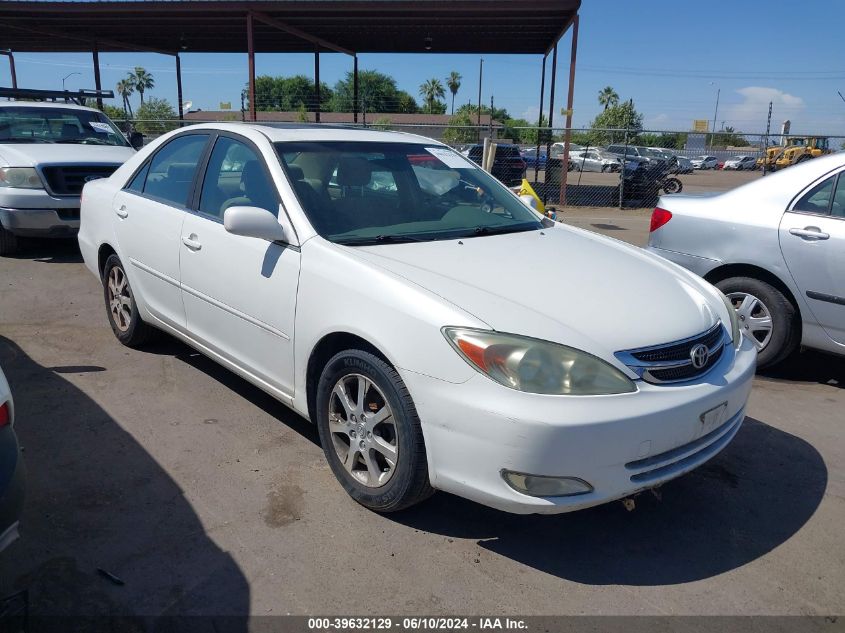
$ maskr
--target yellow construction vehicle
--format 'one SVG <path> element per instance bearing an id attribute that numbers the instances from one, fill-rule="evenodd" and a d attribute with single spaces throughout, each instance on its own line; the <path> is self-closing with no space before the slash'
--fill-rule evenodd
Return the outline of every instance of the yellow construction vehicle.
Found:
<path id="1" fill-rule="evenodd" d="M 830 154 L 829 141 L 828 137 L 793 137 L 788 145 L 777 159 L 775 165 L 779 169 L 823 155 Z"/>
<path id="2" fill-rule="evenodd" d="M 767 148 L 765 154 L 757 159 L 756 164 L 758 168 L 764 168 L 768 171 L 773 171 L 775 168 L 776 162 L 781 156 L 785 148 L 784 146 L 775 145 Z"/>

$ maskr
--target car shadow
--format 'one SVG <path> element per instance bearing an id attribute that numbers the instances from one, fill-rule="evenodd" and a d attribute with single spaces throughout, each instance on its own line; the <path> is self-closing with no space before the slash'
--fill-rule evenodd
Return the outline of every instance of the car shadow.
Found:
<path id="1" fill-rule="evenodd" d="M 27 589 L 32 630 L 38 630 L 38 618 L 64 616 L 95 618 L 85 626 L 64 617 L 51 623 L 63 630 L 138 630 L 132 616 L 214 616 L 196 619 L 194 630 L 216 630 L 218 618 L 226 631 L 246 631 L 250 600 L 250 585 L 235 560 L 211 539 L 181 488 L 135 438 L 90 397 L 63 377 L 63 371 L 99 371 L 98 367 L 43 367 L 11 340 L 0 335 L 0 363 L 11 385 L 16 411 L 16 427 L 27 471 L 26 505 L 21 520 L 21 539 L 0 555 L 0 597 Z M 122 625 L 113 618 L 127 619 Z"/>
<path id="2" fill-rule="evenodd" d="M 831 355 L 813 351 L 806 351 L 793 357 L 773 368 L 759 371 L 759 377 L 765 380 L 777 382 L 805 382 L 818 383 L 845 389 L 845 357 Z"/>
<path id="3" fill-rule="evenodd" d="M 74 236 L 73 238 L 57 238 L 53 239 L 41 238 L 29 238 L 21 239 L 18 252 L 10 256 L 15 259 L 22 259 L 45 263 L 82 263 L 83 259 L 77 240 Z"/>
<path id="4" fill-rule="evenodd" d="M 237 394 L 309 441 L 318 446 L 320 445 L 319 438 L 316 426 L 270 395 L 208 357 L 168 334 L 159 332 L 155 341 L 144 346 L 143 352 L 174 357 L 209 376 L 228 389 Z"/>
<path id="5" fill-rule="evenodd" d="M 811 518 L 823 497 L 827 483 L 827 471 L 821 455 L 806 441 L 748 417 L 733 442 L 717 457 L 698 469 L 661 487 L 657 496 L 647 492 L 635 497 L 636 509 L 630 513 L 618 502 L 569 514 L 520 516 L 499 512 L 448 494 L 438 494 L 426 503 L 388 518 L 414 528 L 452 537 L 478 540 L 478 546 L 545 573 L 583 584 L 649 586 L 685 583 L 715 576 L 752 562 L 787 541 Z"/>

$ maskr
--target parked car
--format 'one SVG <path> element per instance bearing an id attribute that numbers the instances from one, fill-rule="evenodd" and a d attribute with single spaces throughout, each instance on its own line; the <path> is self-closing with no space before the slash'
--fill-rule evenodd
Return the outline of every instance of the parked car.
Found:
<path id="1" fill-rule="evenodd" d="M 737 188 L 717 196 L 699 198 L 681 195 L 661 199 L 652 219 L 648 249 L 689 269 L 713 283 L 727 295 L 737 312 L 743 331 L 758 347 L 760 367 L 770 366 L 786 359 L 799 345 L 845 356 L 845 245 L 845 154 L 820 158 Z"/>
<path id="2" fill-rule="evenodd" d="M 316 423 L 328 464 L 345 490 L 365 507 L 385 512 L 410 506 L 439 488 L 512 513 L 556 513 L 597 505 L 663 483 L 709 460 L 731 440 L 742 422 L 757 358 L 752 343 L 741 337 L 736 315 L 723 295 L 698 277 L 630 246 L 545 219 L 476 165 L 440 143 L 408 134 L 350 128 L 284 128 L 218 123 L 187 127 L 153 141 L 109 178 L 85 185 L 79 243 L 87 267 L 102 281 L 108 320 L 120 343 L 140 347 L 161 328 L 224 365 Z M 564 253 L 568 264 L 557 268 L 554 293 L 546 276 L 536 274 L 536 262 L 558 262 Z M 236 157 L 244 167 L 239 173 L 221 170 L 224 160 Z M 396 182 L 396 189 L 372 189 L 375 176 Z M 418 156 L 434 156 L 437 162 L 414 160 Z"/>
<path id="3" fill-rule="evenodd" d="M 694 169 L 700 170 L 711 169 L 716 169 L 718 165 L 718 158 L 711 156 L 701 156 L 691 159 L 691 160 Z"/>
<path id="4" fill-rule="evenodd" d="M 757 158 L 745 155 L 740 156 L 736 156 L 724 162 L 723 169 L 728 170 L 751 170 L 756 169 L 756 159 Z"/>
<path id="5" fill-rule="evenodd" d="M 509 144 L 498 144 L 491 173 L 496 178 L 506 185 L 511 186 L 520 184 L 525 176 L 527 166 L 518 146 Z M 482 163 L 483 145 L 470 146 L 467 157 L 478 165 Z"/>
<path id="6" fill-rule="evenodd" d="M 546 149 L 541 147 L 538 155 L 536 147 L 528 147 L 520 150 L 520 154 L 525 162 L 528 169 L 532 169 L 536 168 L 542 170 L 546 169 L 547 159 Z"/>
<path id="7" fill-rule="evenodd" d="M 564 153 L 565 143 L 561 142 L 556 142 L 551 145 L 549 158 L 554 159 L 560 159 Z M 570 155 L 575 152 L 578 152 L 586 149 L 584 146 L 572 143 L 570 143 Z"/>
<path id="8" fill-rule="evenodd" d="M 8 383 L 0 368 L 0 553 L 17 539 L 19 522 L 24 500 L 24 470 L 20 450 L 14 429 L 15 415 L 14 405 Z"/>
<path id="9" fill-rule="evenodd" d="M 673 173 L 680 174 L 685 174 L 693 172 L 692 164 L 689 159 L 683 156 L 679 155 L 673 150 L 665 148 L 648 147 L 646 149 L 650 152 L 657 153 L 674 164 Z"/>
<path id="10" fill-rule="evenodd" d="M 20 237 L 74 237 L 79 227 L 80 194 L 85 183 L 96 178 L 106 177 L 135 152 L 124 135 L 106 115 L 95 109 L 65 103 L 10 101 L 0 103 L 0 256 L 17 252 Z"/>
<path id="11" fill-rule="evenodd" d="M 575 170 L 580 171 L 603 172 L 613 172 L 621 170 L 622 162 L 621 158 L 615 155 L 605 153 L 595 149 L 590 150 L 583 150 L 570 154 L 570 160 Z"/>

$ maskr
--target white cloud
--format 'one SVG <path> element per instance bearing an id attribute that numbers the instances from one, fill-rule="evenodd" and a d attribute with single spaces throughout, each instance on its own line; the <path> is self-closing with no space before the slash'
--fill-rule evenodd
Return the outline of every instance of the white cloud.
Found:
<path id="1" fill-rule="evenodd" d="M 520 117 L 530 122 L 534 122 L 538 121 L 540 109 L 536 106 L 532 106 L 521 113 Z"/>
<path id="2" fill-rule="evenodd" d="M 752 87 L 743 88 L 736 91 L 743 99 L 741 103 L 728 105 L 718 116 L 717 126 L 723 121 L 730 126 L 748 132 L 758 132 L 765 131 L 768 112 L 769 101 L 773 103 L 772 116 L 772 130 L 778 129 L 783 119 L 789 119 L 794 123 L 806 106 L 802 98 L 771 87 Z"/>
<path id="3" fill-rule="evenodd" d="M 661 113 L 655 116 L 646 118 L 643 123 L 644 129 L 651 129 L 658 130 L 662 129 L 667 126 L 670 118 L 666 113 Z"/>

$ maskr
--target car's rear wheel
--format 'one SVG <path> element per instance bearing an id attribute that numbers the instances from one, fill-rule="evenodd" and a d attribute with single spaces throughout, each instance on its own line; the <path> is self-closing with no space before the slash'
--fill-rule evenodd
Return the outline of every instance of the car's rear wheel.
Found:
<path id="1" fill-rule="evenodd" d="M 0 256 L 5 256 L 14 254 L 18 251 L 19 243 L 17 236 L 1 226 L 0 227 Z"/>
<path id="2" fill-rule="evenodd" d="M 317 425 L 324 453 L 335 476 L 349 495 L 363 506 L 378 512 L 398 511 L 422 501 L 434 492 L 429 482 L 425 447 L 419 420 L 413 401 L 398 372 L 381 358 L 362 350 L 347 350 L 334 355 L 326 365 L 319 380 L 316 403 Z"/>
<path id="3" fill-rule="evenodd" d="M 106 261 L 103 271 L 103 277 L 104 297 L 109 321 L 115 335 L 121 343 L 130 347 L 138 347 L 146 343 L 156 335 L 157 330 L 141 319 L 132 289 L 121 261 L 116 254 L 112 254 Z"/>
<path id="4" fill-rule="evenodd" d="M 747 277 L 735 277 L 720 281 L 716 285 L 729 299 L 737 312 L 742 333 L 754 343 L 758 351 L 758 367 L 762 369 L 781 362 L 793 353 L 800 342 L 800 329 L 799 316 L 793 304 L 782 292 L 772 285 L 758 279 Z"/>

